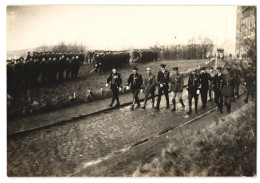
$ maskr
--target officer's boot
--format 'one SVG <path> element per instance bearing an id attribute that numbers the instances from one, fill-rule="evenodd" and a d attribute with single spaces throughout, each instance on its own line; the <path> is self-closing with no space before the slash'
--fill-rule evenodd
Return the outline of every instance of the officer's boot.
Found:
<path id="1" fill-rule="evenodd" d="M 185 106 L 183 102 L 183 99 L 181 97 L 180 102 L 181 103 L 183 110 L 185 107 Z"/>
<path id="2" fill-rule="evenodd" d="M 141 107 L 140 106 L 140 104 L 139 99 L 136 99 L 137 104 L 137 108 Z"/>
<path id="3" fill-rule="evenodd" d="M 249 94 L 247 94 L 247 96 L 245 100 L 243 101 L 246 103 L 248 103 Z"/>
<path id="4" fill-rule="evenodd" d="M 176 101 L 177 100 L 173 99 L 172 98 L 173 108 L 171 111 L 176 111 Z"/>
<path id="5" fill-rule="evenodd" d="M 227 107 L 227 112 L 228 110 L 228 106 L 229 106 L 227 102 L 225 102 L 225 106 Z"/>
<path id="6" fill-rule="evenodd" d="M 154 108 L 154 102 L 155 102 L 153 97 L 152 100 L 152 108 Z"/>
<path id="7" fill-rule="evenodd" d="M 195 100 L 195 112 L 197 115 L 197 112 L 198 100 Z"/>
<path id="8" fill-rule="evenodd" d="M 189 100 L 189 112 L 188 110 L 187 114 L 191 114 L 192 112 L 192 100 Z"/>

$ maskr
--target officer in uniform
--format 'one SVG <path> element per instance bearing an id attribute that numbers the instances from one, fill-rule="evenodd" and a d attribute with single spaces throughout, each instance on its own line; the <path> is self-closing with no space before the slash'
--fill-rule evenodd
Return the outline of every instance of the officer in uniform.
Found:
<path id="1" fill-rule="evenodd" d="M 215 75 L 215 73 L 212 66 L 211 68 L 210 66 L 209 71 L 210 78 L 209 85 L 209 100 L 207 101 L 211 102 L 212 100 L 212 95 L 213 91 L 212 93 L 213 87 L 213 79 Z"/>
<path id="2" fill-rule="evenodd" d="M 202 107 L 203 109 L 206 108 L 207 101 L 207 97 L 209 88 L 209 84 L 210 78 L 211 80 L 210 74 L 205 71 L 205 67 L 202 67 L 201 69 L 200 76 L 200 80 L 201 86 L 200 90 L 202 103 Z"/>
<path id="3" fill-rule="evenodd" d="M 189 109 L 188 113 L 186 114 L 191 114 L 192 112 L 192 98 L 194 98 L 195 102 L 195 113 L 197 113 L 198 98 L 200 82 L 200 77 L 197 73 L 196 70 L 193 70 L 190 74 L 188 80 L 188 88 L 187 86 L 188 93 Z"/>
<path id="4" fill-rule="evenodd" d="M 222 67 L 221 69 L 221 67 L 217 67 L 217 72 L 214 77 L 213 80 L 213 88 L 215 96 L 214 100 L 219 109 L 222 114 L 223 110 L 222 112 L 223 105 L 223 97 L 222 93 L 223 81 L 223 74 L 221 72 Z"/>
<path id="5" fill-rule="evenodd" d="M 117 101 L 116 107 L 119 107 L 120 105 L 118 94 L 119 91 L 121 91 L 122 85 L 122 78 L 120 74 L 118 73 L 117 72 L 117 68 L 113 67 L 112 72 L 107 79 L 106 87 L 108 87 L 109 82 L 111 82 L 111 90 L 113 94 L 112 99 L 112 101 L 110 105 L 108 106 L 112 107 L 115 100 Z"/>
<path id="6" fill-rule="evenodd" d="M 138 70 L 135 66 L 133 69 L 133 74 L 130 75 L 127 82 L 127 88 L 126 86 L 127 91 L 129 89 L 129 85 L 131 85 L 131 88 L 133 96 L 133 101 L 132 105 L 130 109 L 133 110 L 134 108 L 135 103 L 137 103 L 137 107 L 140 107 L 140 104 L 138 96 L 139 93 L 142 88 L 143 81 L 142 77 L 143 76 L 138 73 Z"/>
<path id="7" fill-rule="evenodd" d="M 249 94 L 250 95 L 252 96 L 252 100 L 253 100 L 255 95 L 255 91 L 256 87 L 255 82 L 256 77 L 255 72 L 252 67 L 252 63 L 248 63 L 248 66 L 246 70 L 245 79 L 246 91 L 247 95 L 245 100 L 243 101 L 247 103 L 248 103 Z"/>
<path id="8" fill-rule="evenodd" d="M 166 100 L 166 106 L 167 104 L 166 108 L 169 108 L 169 98 L 168 94 L 169 84 L 168 86 L 169 80 L 169 72 L 166 70 L 165 69 L 166 65 L 164 64 L 159 65 L 161 66 L 161 71 L 158 72 L 157 81 L 159 85 L 159 88 L 157 101 L 157 105 L 155 109 L 159 110 L 159 109 L 161 98 L 162 93 L 164 92 L 164 93 Z"/>
<path id="9" fill-rule="evenodd" d="M 173 72 L 175 72 L 171 75 L 170 76 L 170 84 L 171 96 L 173 105 L 173 109 L 170 111 L 176 111 L 176 98 L 177 96 L 177 100 L 178 98 L 183 108 L 185 108 L 185 106 L 183 102 L 182 96 L 184 81 L 183 77 L 178 71 L 178 67 L 173 67 Z"/>
<path id="10" fill-rule="evenodd" d="M 224 98 L 224 103 L 227 108 L 228 113 L 230 113 L 231 107 L 231 103 L 233 96 L 235 84 L 235 80 L 234 76 L 231 72 L 231 68 L 229 67 L 226 68 L 227 73 L 223 77 L 223 83 L 222 94 Z"/>
<path id="11" fill-rule="evenodd" d="M 235 94 L 239 100 L 239 88 L 241 75 L 241 71 L 238 69 L 238 65 L 236 63 L 233 65 L 233 69 L 232 72 L 235 78 L 235 86 L 234 90 L 233 103 L 235 100 Z"/>
<path id="12" fill-rule="evenodd" d="M 142 108 L 143 109 L 145 109 L 149 94 L 151 94 L 152 100 L 152 108 L 154 108 L 154 98 L 155 90 L 156 80 L 155 76 L 151 73 L 151 69 L 149 68 L 147 68 L 147 74 L 144 79 L 143 84 L 143 88 L 145 96 L 144 105 Z"/>

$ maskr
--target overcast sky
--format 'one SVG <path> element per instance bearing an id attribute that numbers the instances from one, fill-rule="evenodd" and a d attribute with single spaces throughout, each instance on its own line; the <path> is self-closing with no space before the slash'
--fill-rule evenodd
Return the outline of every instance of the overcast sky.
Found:
<path id="1" fill-rule="evenodd" d="M 223 42 L 225 37 L 235 42 L 236 24 L 236 6 L 71 6 L 12 6 L 7 7 L 7 50 L 16 50 L 44 45 L 54 45 L 61 41 L 68 43 L 76 43 L 85 45 L 90 49 L 128 49 L 129 47 L 138 48 L 146 48 L 157 43 L 160 45 L 167 44 L 176 44 L 181 43 L 186 44 L 190 38 L 204 37 L 206 36 L 219 44 Z M 225 35 L 225 25 L 227 26 Z"/>

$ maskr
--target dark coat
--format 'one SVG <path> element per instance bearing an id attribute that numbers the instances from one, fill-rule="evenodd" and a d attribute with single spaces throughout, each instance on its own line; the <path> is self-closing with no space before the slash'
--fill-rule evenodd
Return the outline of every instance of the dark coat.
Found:
<path id="1" fill-rule="evenodd" d="M 107 83 L 111 82 L 111 87 L 116 86 L 117 87 L 121 87 L 122 83 L 122 78 L 120 74 L 118 73 L 113 74 L 115 73 L 111 73 L 107 79 Z"/>
<path id="2" fill-rule="evenodd" d="M 192 94 L 196 94 L 197 91 L 200 85 L 200 79 L 199 75 L 195 74 L 191 74 L 189 75 L 188 84 L 188 88 L 187 86 L 188 93 Z"/>
<path id="3" fill-rule="evenodd" d="M 157 81 L 159 85 L 162 84 L 165 86 L 168 86 L 169 80 L 169 73 L 166 69 L 164 73 L 161 71 L 159 71 L 157 77 Z"/>
<path id="4" fill-rule="evenodd" d="M 183 76 L 178 73 L 177 75 L 171 75 L 170 78 L 170 88 L 172 92 L 182 92 L 183 90 L 184 81 Z"/>
<path id="5" fill-rule="evenodd" d="M 143 82 L 142 75 L 141 75 L 137 73 L 136 75 L 132 74 L 130 75 L 127 82 L 127 86 L 131 85 L 131 89 L 134 90 L 142 89 L 142 86 Z"/>
<path id="6" fill-rule="evenodd" d="M 216 74 L 213 79 L 213 89 L 216 90 L 221 91 L 223 87 L 223 75 L 222 73 L 219 77 L 218 74 Z"/>

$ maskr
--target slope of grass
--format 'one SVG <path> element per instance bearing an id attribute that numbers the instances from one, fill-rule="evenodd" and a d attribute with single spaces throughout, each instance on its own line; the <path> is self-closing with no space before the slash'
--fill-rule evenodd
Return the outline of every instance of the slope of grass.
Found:
<path id="1" fill-rule="evenodd" d="M 133 176 L 256 176 L 256 111 L 254 102 L 250 102 L 249 104 L 245 105 L 240 109 L 225 117 L 223 121 L 217 125 L 213 124 L 200 131 L 195 132 L 188 137 L 186 146 L 174 143 L 169 144 L 167 148 L 163 149 L 160 156 L 153 159 L 151 163 L 140 165 L 134 173 Z"/>

